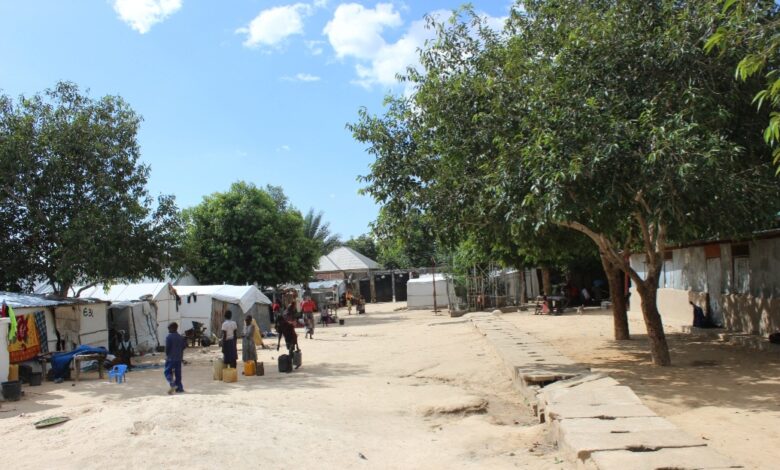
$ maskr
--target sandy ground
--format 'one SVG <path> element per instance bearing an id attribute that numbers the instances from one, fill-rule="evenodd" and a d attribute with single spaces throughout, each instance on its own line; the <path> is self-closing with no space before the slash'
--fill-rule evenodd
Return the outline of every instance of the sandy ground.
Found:
<path id="1" fill-rule="evenodd" d="M 2 404 L 0 411 L 0 435 L 4 436 L 3 467 L 24 468 L 279 468 L 566 468 L 546 439 L 545 432 L 521 400 L 484 339 L 465 320 L 433 315 L 430 311 L 394 311 L 398 304 L 369 305 L 368 315 L 346 317 L 346 325 L 317 329 L 314 340 L 301 339 L 304 367 L 291 374 L 279 374 L 276 369 L 276 351 L 258 351 L 267 375 L 260 377 L 240 377 L 237 384 L 212 381 L 212 361 L 220 355 L 216 347 L 187 350 L 184 371 L 185 394 L 168 396 L 161 368 L 129 372 L 126 384 L 110 384 L 89 372 L 81 382 L 26 387 L 23 401 Z M 37 431 L 32 423 L 51 416 L 68 416 L 69 423 Z M 146 361 L 159 362 L 163 357 L 146 357 Z"/>
<path id="2" fill-rule="evenodd" d="M 536 316 L 526 312 L 510 313 L 503 316 L 524 330 L 553 345 L 562 353 L 597 370 L 606 372 L 624 384 L 630 386 L 644 402 L 658 414 L 667 418 L 689 434 L 705 438 L 712 447 L 748 468 L 777 469 L 780 461 L 780 358 L 776 353 L 760 352 L 726 344 L 717 340 L 681 334 L 679 325 L 666 325 L 673 367 L 655 367 L 651 365 L 644 324 L 640 318 L 630 318 L 630 327 L 633 339 L 628 342 L 613 341 L 611 312 L 598 309 L 586 309 L 583 316 L 571 312 L 558 316 Z"/>

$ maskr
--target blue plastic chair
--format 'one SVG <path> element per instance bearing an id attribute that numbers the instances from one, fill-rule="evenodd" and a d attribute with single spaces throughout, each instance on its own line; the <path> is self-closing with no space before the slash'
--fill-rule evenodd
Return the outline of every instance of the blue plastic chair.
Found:
<path id="1" fill-rule="evenodd" d="M 116 365 L 108 372 L 110 382 L 113 377 L 117 383 L 123 383 L 125 380 L 125 374 L 127 370 L 127 365 L 122 364 Z"/>

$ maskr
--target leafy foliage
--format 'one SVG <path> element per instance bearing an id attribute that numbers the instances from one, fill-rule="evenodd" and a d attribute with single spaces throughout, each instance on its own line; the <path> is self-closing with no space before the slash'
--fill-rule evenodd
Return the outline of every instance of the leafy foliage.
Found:
<path id="1" fill-rule="evenodd" d="M 330 224 L 322 221 L 323 215 L 322 211 L 315 214 L 314 209 L 310 209 L 304 217 L 304 233 L 306 237 L 313 241 L 318 248 L 319 257 L 326 254 L 342 244 L 338 234 L 331 234 L 330 229 Z"/>
<path id="2" fill-rule="evenodd" d="M 375 241 L 371 235 L 367 234 L 363 234 L 355 238 L 350 238 L 344 245 L 358 252 L 371 259 L 376 261 L 378 257 L 377 248 Z"/>
<path id="3" fill-rule="evenodd" d="M 229 191 L 206 196 L 200 205 L 183 211 L 188 223 L 188 237 L 187 244 L 192 271 L 201 282 L 210 283 L 250 284 L 255 282 L 263 286 L 274 286 L 286 282 L 303 282 L 309 279 L 318 257 L 318 245 L 304 234 L 304 219 L 299 212 L 278 202 L 286 199 L 280 189 L 272 195 L 247 182 L 238 182 L 231 185 Z"/>
<path id="4" fill-rule="evenodd" d="M 554 226 L 569 228 L 588 236 L 595 243 L 604 262 L 630 274 L 639 290 L 655 363 L 667 365 L 670 361 L 655 297 L 664 252 L 668 242 L 743 234 L 771 224 L 780 206 L 780 188 L 770 169 L 767 147 L 750 132 L 767 115 L 757 114 L 746 99 L 757 91 L 754 83 L 737 84 L 721 77 L 739 61 L 735 55 L 708 56 L 701 47 L 712 17 L 706 3 L 665 0 L 646 2 L 530 1 L 519 2 L 502 34 L 492 30 L 470 9 L 460 10 L 447 23 L 430 22 L 438 36 L 421 54 L 422 72 L 410 70 L 406 78 L 414 92 L 410 97 L 390 97 L 383 116 L 372 116 L 362 109 L 357 123 L 350 126 L 356 139 L 370 144 L 368 151 L 376 157 L 364 189 L 382 204 L 390 220 L 401 224 L 411 214 L 418 214 L 437 228 L 431 235 L 450 248 L 467 239 L 515 264 L 562 255 L 561 246 L 577 246 L 555 238 L 567 237 Z M 649 270 L 642 276 L 631 268 L 626 258 L 633 252 L 645 254 Z"/>
<path id="5" fill-rule="evenodd" d="M 0 269 L 0 287 L 6 289 L 29 287 L 36 281 L 44 280 L 50 283 L 57 293 L 65 294 L 74 283 L 110 282 L 116 280 L 136 280 L 142 277 L 159 277 L 178 268 L 181 258 L 181 222 L 173 196 L 160 196 L 156 205 L 146 189 L 149 167 L 139 163 L 140 150 L 136 139 L 141 119 L 121 97 L 111 95 L 94 100 L 72 83 L 60 82 L 54 88 L 30 97 L 20 97 L 16 102 L 7 96 L 0 96 L 0 179 L 0 250 L 3 254 Z"/>
<path id="6" fill-rule="evenodd" d="M 775 0 L 714 0 L 714 4 L 722 8 L 716 18 L 720 25 L 705 43 L 705 50 L 710 51 L 717 48 L 723 53 L 730 49 L 737 49 L 743 56 L 737 65 L 735 71 L 736 77 L 743 81 L 758 76 L 762 78 L 763 88 L 753 96 L 753 103 L 760 109 L 767 105 L 770 110 L 769 122 L 764 131 L 764 141 L 774 148 L 774 161 L 778 166 L 777 171 L 780 175 L 780 7 Z"/>

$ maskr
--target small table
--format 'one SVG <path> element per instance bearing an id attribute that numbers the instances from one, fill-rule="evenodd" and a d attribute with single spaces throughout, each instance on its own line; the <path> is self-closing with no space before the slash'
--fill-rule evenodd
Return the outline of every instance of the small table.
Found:
<path id="1" fill-rule="evenodd" d="M 99 378 L 102 379 L 104 378 L 104 370 L 103 363 L 107 355 L 98 353 L 94 353 L 92 354 L 86 354 L 76 355 L 73 357 L 75 372 L 75 381 L 78 382 L 80 378 L 81 364 L 83 361 L 87 361 L 96 360 L 98 364 L 98 370 Z"/>

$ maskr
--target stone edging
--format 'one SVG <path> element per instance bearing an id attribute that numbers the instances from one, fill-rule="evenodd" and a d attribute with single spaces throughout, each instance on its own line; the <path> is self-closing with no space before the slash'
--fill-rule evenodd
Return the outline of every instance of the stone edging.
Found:
<path id="1" fill-rule="evenodd" d="M 553 347 L 522 331 L 513 324 L 501 318 L 500 314 L 486 314 L 481 312 L 468 314 L 468 318 L 491 345 L 501 360 L 516 386 L 542 422 L 547 423 L 558 448 L 571 463 L 582 469 L 617 470 L 654 470 L 663 468 L 686 469 L 712 469 L 743 468 L 707 446 L 705 441 L 686 434 L 669 421 L 657 415 L 643 404 L 633 391 L 605 374 L 593 373 L 586 367 L 561 354 Z"/>

